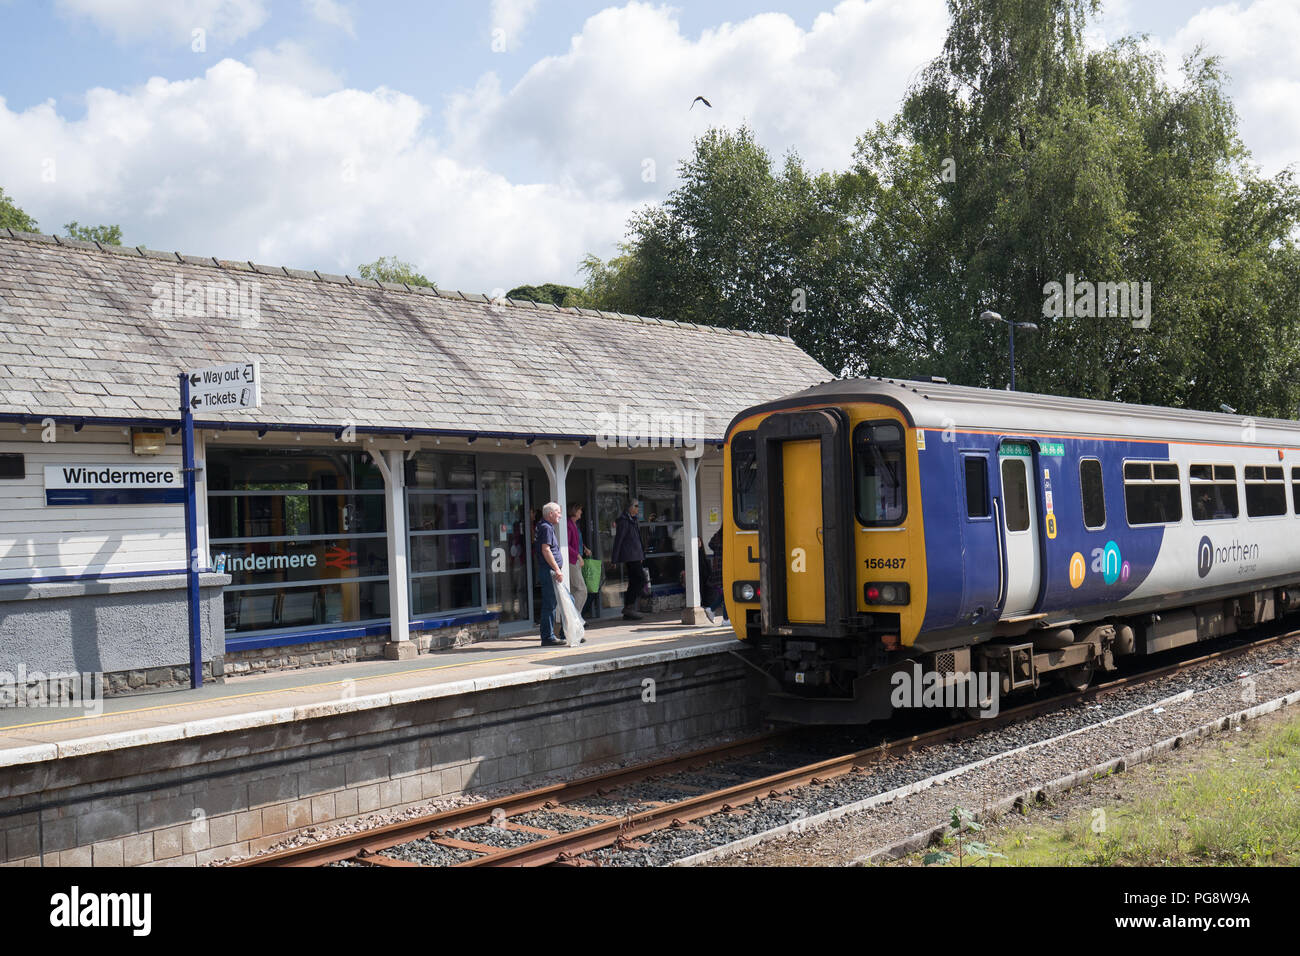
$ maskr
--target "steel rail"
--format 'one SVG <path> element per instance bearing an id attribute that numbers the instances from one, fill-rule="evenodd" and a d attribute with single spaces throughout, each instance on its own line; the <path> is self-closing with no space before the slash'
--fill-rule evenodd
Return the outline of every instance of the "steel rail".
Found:
<path id="1" fill-rule="evenodd" d="M 580 856 L 672 825 L 685 826 L 692 820 L 735 809 L 747 803 L 843 775 L 883 759 L 925 747 L 965 739 L 994 728 L 1107 696 L 1129 687 L 1151 682 L 1214 660 L 1236 656 L 1300 634 L 1300 630 L 1287 631 L 1126 676 L 1079 691 L 1071 691 L 1003 710 L 993 717 L 966 720 L 764 777 L 619 817 L 567 809 L 563 803 L 721 760 L 761 752 L 789 731 L 763 735 L 570 782 L 546 786 L 499 799 L 479 803 L 227 864 L 231 866 L 319 866 L 345 860 L 380 866 L 422 866 L 386 856 L 381 852 L 407 842 L 427 838 L 446 846 L 471 849 L 483 855 L 454 866 L 488 866 L 581 865 Z M 471 844 L 449 837 L 447 833 L 468 826 L 497 823 L 504 814 L 507 829 L 538 831 L 508 822 L 508 818 L 539 809 L 591 818 L 594 825 L 507 849 Z"/>

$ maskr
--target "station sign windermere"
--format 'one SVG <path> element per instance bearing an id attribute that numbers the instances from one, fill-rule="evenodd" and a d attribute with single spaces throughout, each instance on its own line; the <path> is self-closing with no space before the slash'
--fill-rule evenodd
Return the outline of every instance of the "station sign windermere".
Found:
<path id="1" fill-rule="evenodd" d="M 98 464 L 88 465 L 67 464 L 63 465 L 46 465 L 44 470 L 46 505 L 89 505 L 179 503 L 184 502 L 184 486 L 182 470 L 176 465 Z"/>

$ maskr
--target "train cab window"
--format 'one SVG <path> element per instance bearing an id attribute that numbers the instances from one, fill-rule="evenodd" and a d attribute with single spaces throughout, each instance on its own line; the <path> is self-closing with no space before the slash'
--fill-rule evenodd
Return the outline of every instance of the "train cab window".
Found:
<path id="1" fill-rule="evenodd" d="M 731 443 L 733 517 L 738 527 L 745 530 L 753 530 L 758 528 L 758 471 L 756 441 L 756 431 L 748 431 L 735 434 Z"/>
<path id="2" fill-rule="evenodd" d="M 859 523 L 868 526 L 887 526 L 901 524 L 906 512 L 904 431 L 897 422 L 889 421 L 861 422 L 853 432 L 856 512 Z"/>
<path id="3" fill-rule="evenodd" d="M 968 518 L 990 517 L 990 510 L 988 488 L 987 461 L 983 456 L 969 455 L 964 457 L 964 462 L 966 497 L 966 509 Z"/>
<path id="4" fill-rule="evenodd" d="M 1081 459 L 1079 463 L 1081 496 L 1084 522 L 1085 527 L 1091 530 L 1103 528 L 1106 523 L 1106 513 L 1101 464 L 1098 459 Z"/>
<path id="5" fill-rule="evenodd" d="M 1236 519 L 1239 514 L 1238 493 L 1234 465 L 1191 464 L 1189 468 L 1189 481 L 1193 521 Z"/>
<path id="6" fill-rule="evenodd" d="M 1004 458 L 1001 463 L 1002 485 L 1006 511 L 1006 522 L 1007 530 L 1012 532 L 1025 531 L 1030 527 L 1030 513 L 1028 483 L 1024 460 L 1016 458 Z"/>
<path id="7" fill-rule="evenodd" d="M 1125 505 L 1127 522 L 1131 526 L 1180 522 L 1182 518 L 1182 503 L 1179 467 L 1176 463 L 1160 462 L 1125 462 L 1124 469 Z"/>
<path id="8" fill-rule="evenodd" d="M 1246 466 L 1244 470 L 1247 514 L 1251 517 L 1279 516 L 1287 514 L 1286 490 L 1283 470 L 1281 466 Z"/>

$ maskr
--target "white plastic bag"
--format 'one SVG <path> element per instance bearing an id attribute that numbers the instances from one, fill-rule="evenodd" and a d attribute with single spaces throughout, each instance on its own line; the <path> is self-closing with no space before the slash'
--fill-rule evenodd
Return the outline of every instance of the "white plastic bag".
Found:
<path id="1" fill-rule="evenodd" d="M 585 623 L 574 601 L 569 589 L 559 582 L 555 582 L 552 576 L 552 583 L 557 593 L 557 601 L 566 641 L 569 646 L 575 646 L 585 642 Z"/>

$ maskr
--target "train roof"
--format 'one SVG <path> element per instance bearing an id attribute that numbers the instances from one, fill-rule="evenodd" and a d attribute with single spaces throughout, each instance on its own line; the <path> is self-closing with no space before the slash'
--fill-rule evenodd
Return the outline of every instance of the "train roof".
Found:
<path id="1" fill-rule="evenodd" d="M 823 403 L 876 402 L 898 408 L 910 426 L 931 429 L 954 427 L 1024 435 L 1087 436 L 1141 440 L 1213 442 L 1227 445 L 1256 444 L 1267 447 L 1279 445 L 1300 446 L 1300 422 L 1240 415 L 988 389 L 928 381 L 912 381 L 872 377 L 831 380 L 742 412 L 732 420 L 727 435 L 739 421 L 756 413 Z"/>

